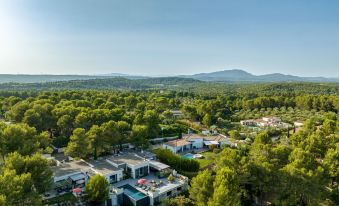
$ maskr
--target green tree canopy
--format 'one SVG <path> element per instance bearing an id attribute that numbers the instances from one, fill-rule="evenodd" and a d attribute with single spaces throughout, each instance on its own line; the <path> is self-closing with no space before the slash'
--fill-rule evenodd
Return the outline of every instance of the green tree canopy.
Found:
<path id="1" fill-rule="evenodd" d="M 196 177 L 193 178 L 191 182 L 191 186 L 189 188 L 190 195 L 189 197 L 193 200 L 195 205 L 200 206 L 207 206 L 209 198 L 211 198 L 213 194 L 214 189 L 213 186 L 214 178 L 211 173 L 207 170 L 203 170 L 205 171 L 199 173 Z"/>
<path id="2" fill-rule="evenodd" d="M 88 196 L 87 196 L 90 201 L 97 203 L 101 203 L 108 199 L 109 191 L 109 184 L 106 178 L 103 176 L 97 174 L 90 178 L 90 179 L 86 186 L 86 192 Z"/>
<path id="3" fill-rule="evenodd" d="M 73 135 L 70 137 L 70 141 L 67 146 L 65 150 L 65 154 L 71 156 L 75 158 L 83 158 L 87 157 L 90 152 L 89 148 L 90 144 L 89 138 L 88 138 L 84 129 L 82 128 L 78 128 L 73 131 Z"/>

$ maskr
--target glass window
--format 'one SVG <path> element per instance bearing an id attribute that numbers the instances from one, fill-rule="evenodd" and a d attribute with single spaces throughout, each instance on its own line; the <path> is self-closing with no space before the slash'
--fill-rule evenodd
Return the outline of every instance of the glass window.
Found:
<path id="1" fill-rule="evenodd" d="M 110 177 L 110 183 L 114 183 L 117 182 L 117 175 L 116 174 L 111 176 Z"/>

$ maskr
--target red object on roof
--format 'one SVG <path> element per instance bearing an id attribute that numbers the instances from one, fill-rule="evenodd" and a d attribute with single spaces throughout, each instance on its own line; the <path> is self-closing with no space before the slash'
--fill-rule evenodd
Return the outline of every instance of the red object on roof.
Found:
<path id="1" fill-rule="evenodd" d="M 82 191 L 82 189 L 80 188 L 75 188 L 71 191 L 74 193 L 81 193 Z"/>
<path id="2" fill-rule="evenodd" d="M 139 179 L 138 182 L 138 184 L 145 184 L 147 180 L 145 179 Z"/>

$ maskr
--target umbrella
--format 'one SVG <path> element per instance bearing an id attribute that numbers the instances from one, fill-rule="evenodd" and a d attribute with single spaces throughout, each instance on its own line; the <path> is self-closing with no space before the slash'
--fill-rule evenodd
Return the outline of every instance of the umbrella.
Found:
<path id="1" fill-rule="evenodd" d="M 80 188 L 75 188 L 71 191 L 74 193 L 81 193 L 82 191 L 82 189 Z"/>
<path id="2" fill-rule="evenodd" d="M 139 179 L 138 182 L 138 184 L 145 184 L 147 180 L 145 179 Z"/>

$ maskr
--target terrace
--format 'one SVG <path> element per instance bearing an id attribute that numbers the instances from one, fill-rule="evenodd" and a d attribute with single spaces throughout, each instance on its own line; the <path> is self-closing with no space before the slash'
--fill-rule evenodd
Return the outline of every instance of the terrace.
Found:
<path id="1" fill-rule="evenodd" d="M 147 161 L 146 160 L 146 159 L 139 156 L 134 153 L 121 153 L 123 154 L 115 155 L 107 157 L 107 160 L 111 162 L 116 165 L 120 165 L 127 164 L 133 166 L 137 166 L 142 164 Z"/>
<path id="2" fill-rule="evenodd" d="M 71 176 L 76 175 L 80 173 L 84 173 L 88 172 L 91 168 L 91 165 L 90 165 L 86 162 L 82 160 L 78 160 L 80 161 L 73 161 L 60 163 L 60 164 L 51 168 L 54 174 L 54 180 L 55 182 L 66 179 Z"/>
<path id="3" fill-rule="evenodd" d="M 168 181 L 167 177 L 161 178 L 154 174 L 156 173 L 150 173 L 150 174 L 142 179 L 140 180 L 144 180 L 142 184 L 137 180 L 133 179 L 129 179 L 123 180 L 117 183 L 113 184 L 114 189 L 115 188 L 121 188 L 125 185 L 130 185 L 137 190 L 152 197 L 161 195 L 178 188 L 180 188 L 187 185 L 188 181 L 188 178 L 179 174 L 175 175 L 174 181 Z"/>

